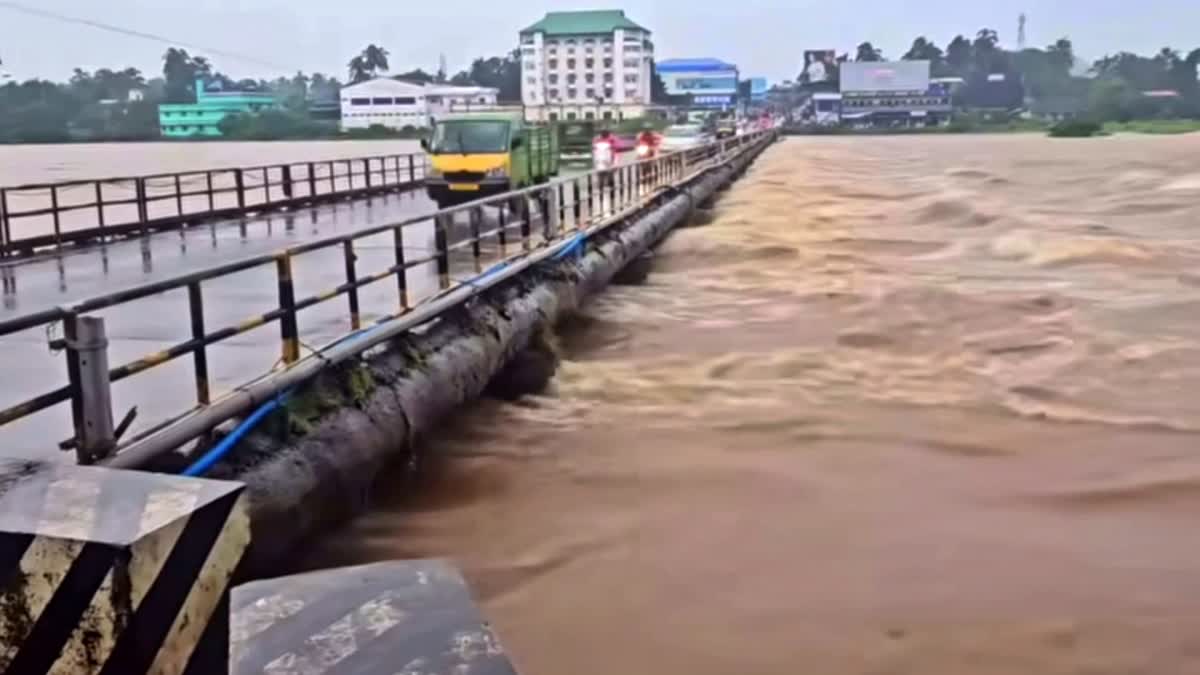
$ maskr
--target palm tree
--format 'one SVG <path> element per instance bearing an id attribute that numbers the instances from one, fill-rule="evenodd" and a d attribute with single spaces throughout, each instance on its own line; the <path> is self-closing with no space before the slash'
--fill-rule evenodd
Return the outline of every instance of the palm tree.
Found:
<path id="1" fill-rule="evenodd" d="M 374 44 L 370 44 L 357 56 L 352 59 L 348 64 L 350 79 L 352 84 L 375 78 L 381 70 L 385 72 L 390 69 L 388 59 L 390 55 L 387 50 Z"/>

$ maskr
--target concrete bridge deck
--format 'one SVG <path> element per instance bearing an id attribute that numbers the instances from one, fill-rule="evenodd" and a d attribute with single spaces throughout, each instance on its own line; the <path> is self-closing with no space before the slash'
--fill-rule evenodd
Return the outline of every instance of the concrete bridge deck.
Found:
<path id="1" fill-rule="evenodd" d="M 314 240 L 434 212 L 437 206 L 419 190 L 344 201 L 299 210 L 214 222 L 34 259 L 0 264 L 0 320 L 28 314 L 85 298 L 149 283 Z M 180 289 L 96 313 L 108 321 L 112 367 L 190 338 L 186 293 Z M 0 338 L 0 372 L 6 373 L 0 391 L 0 409 L 67 382 L 64 354 L 50 352 L 45 330 L 34 329 Z M 160 420 L 195 403 L 190 359 L 181 359 L 114 385 L 114 408 L 120 416 L 136 404 L 141 422 Z M 263 267 L 203 283 L 206 326 L 213 328 L 235 324 L 279 305 L 273 268 Z M 214 395 L 269 369 L 278 357 L 279 328 L 273 323 L 209 348 L 210 376 Z M 73 460 L 73 455 L 52 448 L 71 433 L 69 406 L 61 405 L 0 428 L 0 440 L 9 456 Z M 335 287 L 345 281 L 341 250 L 329 249 L 305 254 L 296 263 L 297 298 Z M 301 340 L 308 345 L 327 341 L 349 330 L 345 298 L 330 301 L 300 313 Z M 395 261 L 391 236 L 362 240 L 356 248 L 359 275 L 382 271 Z M 361 289 L 363 318 L 395 312 L 399 305 L 396 284 L 381 282 Z M 411 302 L 435 289 L 410 286 Z M 414 257 L 423 250 L 415 244 L 408 252 Z M 419 270 L 409 278 L 428 277 Z"/>

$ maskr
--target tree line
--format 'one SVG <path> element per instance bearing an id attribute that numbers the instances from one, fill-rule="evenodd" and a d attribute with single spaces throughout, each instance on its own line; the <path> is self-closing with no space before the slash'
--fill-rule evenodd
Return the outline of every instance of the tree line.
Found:
<path id="1" fill-rule="evenodd" d="M 1008 50 L 1001 46 L 999 33 L 989 27 L 978 31 L 973 39 L 959 34 L 942 47 L 925 36 L 917 37 L 900 59 L 931 61 L 931 75 L 942 78 L 963 78 L 964 85 L 959 94 L 959 103 L 968 107 L 1019 107 L 1029 100 L 1037 108 L 1090 115 L 1101 121 L 1162 117 L 1200 117 L 1200 85 L 1196 79 L 1200 62 L 1200 48 L 1187 52 L 1168 47 L 1153 55 L 1141 55 L 1126 51 L 1106 56 L 1090 64 L 1085 75 L 1080 74 L 1079 62 L 1072 40 L 1064 37 L 1045 47 Z M 860 62 L 883 61 L 887 56 L 869 41 L 856 46 L 852 59 Z M 1178 95 L 1146 96 L 1147 92 L 1174 92 Z M 852 60 L 848 52 L 837 59 L 838 64 Z M 807 74 L 802 72 L 797 81 L 807 85 Z M 838 67 L 835 63 L 833 77 L 836 83 Z"/>
<path id="2" fill-rule="evenodd" d="M 163 54 L 161 73 L 148 74 L 132 67 L 116 70 L 104 68 L 91 72 L 77 68 L 67 82 L 33 79 L 0 85 L 0 143 L 49 143 L 75 141 L 118 141 L 151 140 L 159 137 L 158 105 L 164 103 L 190 103 L 196 100 L 195 83 L 200 80 L 208 91 L 247 91 L 272 93 L 280 106 L 258 119 L 230 120 L 230 130 L 258 137 L 306 137 L 337 134 L 336 125 L 309 119 L 309 106 L 314 102 L 337 103 L 343 83 L 354 84 L 385 75 L 417 83 L 443 82 L 448 84 L 484 86 L 498 88 L 500 100 L 520 101 L 520 62 L 517 50 L 501 56 L 478 58 L 456 75 L 417 69 L 391 74 L 388 50 L 373 43 L 347 62 L 345 75 L 298 72 L 290 77 L 279 77 L 272 80 L 235 77 L 219 70 L 209 58 L 171 47 Z"/>

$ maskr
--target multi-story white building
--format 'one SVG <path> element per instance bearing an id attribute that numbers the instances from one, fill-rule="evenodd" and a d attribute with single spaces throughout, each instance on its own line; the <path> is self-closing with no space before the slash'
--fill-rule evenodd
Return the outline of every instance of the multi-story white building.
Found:
<path id="1" fill-rule="evenodd" d="M 342 88 L 340 93 L 341 129 L 364 129 L 376 124 L 396 129 L 429 127 L 432 120 L 445 113 L 496 109 L 498 90 L 493 88 L 457 86 L 433 83 L 421 84 L 387 78 L 379 78 Z"/>
<path id="2" fill-rule="evenodd" d="M 617 120 L 643 116 L 651 102 L 651 73 L 654 54 L 650 31 L 629 20 L 621 10 L 550 12 L 542 20 L 520 32 L 520 51 L 522 62 L 522 97 L 527 119 L 534 121 L 572 120 Z"/>

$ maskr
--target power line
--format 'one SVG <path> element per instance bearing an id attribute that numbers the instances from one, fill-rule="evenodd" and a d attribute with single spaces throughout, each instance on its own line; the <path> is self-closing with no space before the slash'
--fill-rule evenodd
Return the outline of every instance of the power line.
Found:
<path id="1" fill-rule="evenodd" d="M 201 51 L 205 53 L 278 69 L 291 70 L 290 67 L 248 55 L 172 39 L 161 35 L 125 28 L 111 24 L 81 17 L 71 16 L 26 5 L 8 0 L 0 0 L 0 7 L 25 14 L 67 23 L 86 26 L 113 33 Z"/>

